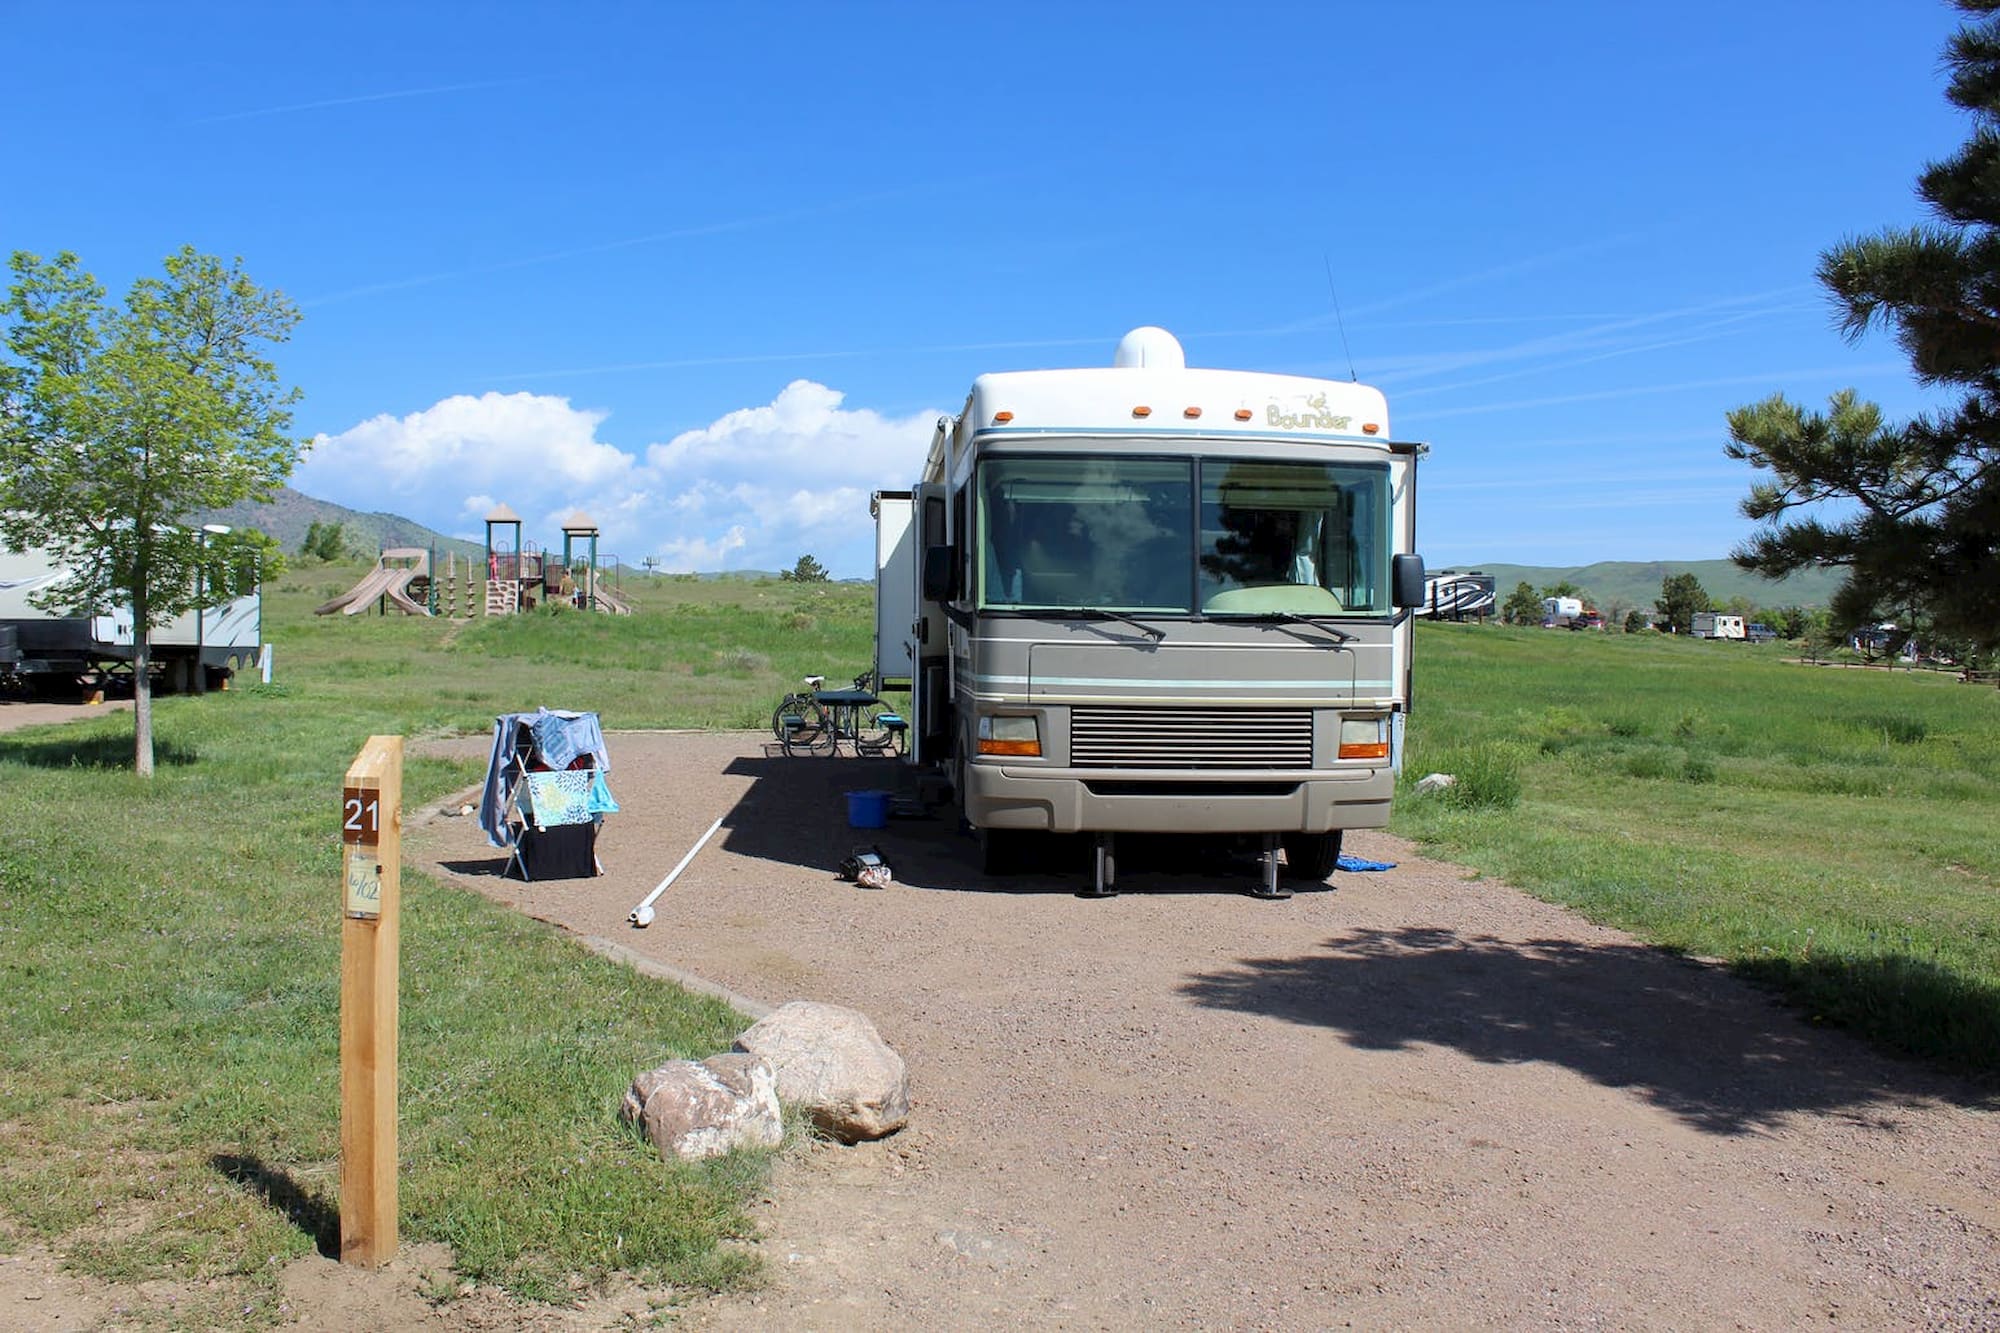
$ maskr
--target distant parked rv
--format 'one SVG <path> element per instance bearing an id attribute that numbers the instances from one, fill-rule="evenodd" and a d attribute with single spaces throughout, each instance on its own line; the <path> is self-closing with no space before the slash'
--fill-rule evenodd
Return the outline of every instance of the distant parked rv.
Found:
<path id="1" fill-rule="evenodd" d="M 1745 618 L 1738 615 L 1729 615 L 1710 612 L 1698 612 L 1693 617 L 1691 631 L 1692 637 L 1725 640 L 1745 640 L 1747 636 Z"/>
<path id="2" fill-rule="evenodd" d="M 1414 611 L 1415 615 L 1457 621 L 1475 618 L 1483 619 L 1496 613 L 1496 577 L 1476 570 L 1468 573 L 1448 571 L 1427 578 L 1424 604 Z"/>

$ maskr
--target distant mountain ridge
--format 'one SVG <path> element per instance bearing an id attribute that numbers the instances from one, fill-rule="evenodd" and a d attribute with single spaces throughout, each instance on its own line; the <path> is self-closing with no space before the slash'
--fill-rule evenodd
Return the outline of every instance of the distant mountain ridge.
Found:
<path id="1" fill-rule="evenodd" d="M 1809 609 L 1826 606 L 1846 575 L 1841 570 L 1807 570 L 1775 583 L 1740 568 L 1728 559 L 1709 560 L 1632 562 L 1606 561 L 1575 567 L 1543 567 L 1499 563 L 1457 564 L 1449 567 L 1459 572 L 1478 571 L 1495 576 L 1497 596 L 1502 600 L 1523 580 L 1538 590 L 1565 581 L 1579 587 L 1597 608 L 1620 607 L 1650 609 L 1659 596 L 1665 577 L 1692 572 L 1711 598 L 1721 603 L 1742 595 L 1760 607 L 1798 606 Z"/>
<path id="2" fill-rule="evenodd" d="M 203 521 L 255 528 L 274 538 L 287 554 L 297 554 L 312 523 L 340 523 L 346 543 L 356 551 L 367 555 L 391 546 L 435 548 L 441 558 L 448 550 L 462 558 L 483 558 L 483 544 L 448 537 L 410 519 L 384 512 L 364 512 L 314 498 L 285 485 L 268 503 L 244 502 L 200 516 Z"/>

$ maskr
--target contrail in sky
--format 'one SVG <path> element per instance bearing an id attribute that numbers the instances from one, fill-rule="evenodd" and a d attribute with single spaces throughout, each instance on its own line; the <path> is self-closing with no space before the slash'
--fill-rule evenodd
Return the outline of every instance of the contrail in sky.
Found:
<path id="1" fill-rule="evenodd" d="M 1852 378 L 1862 375 L 1907 371 L 1907 363 L 1880 362 L 1831 368 L 1793 370 L 1666 384 L 1634 386 L 1593 392 L 1446 409 L 1413 412 L 1427 421 L 1451 417 L 1564 405 L 1581 402 L 1615 400 L 1629 397 L 1701 389 L 1758 385 L 1767 386 L 1788 380 L 1838 376 Z"/>
<path id="2" fill-rule="evenodd" d="M 928 184 L 860 195 L 811 207 L 675 228 L 537 254 L 500 260 L 477 266 L 384 281 L 331 293 L 298 303 L 303 308 L 318 307 L 388 291 L 400 290 L 459 278 L 472 277 L 553 263 L 573 258 L 663 242 L 753 229 L 813 218 L 879 202 L 932 192 L 936 187 Z"/>
<path id="3" fill-rule="evenodd" d="M 196 126 L 294 113 L 336 107 L 484 89 L 518 86 L 546 80 L 557 76 L 546 74 L 509 79 L 482 81 L 399 90 L 267 107 L 202 117 L 188 123 Z"/>

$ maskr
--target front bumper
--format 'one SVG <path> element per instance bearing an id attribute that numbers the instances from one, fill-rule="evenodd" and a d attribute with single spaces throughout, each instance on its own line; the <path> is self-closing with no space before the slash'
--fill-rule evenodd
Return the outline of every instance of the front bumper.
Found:
<path id="1" fill-rule="evenodd" d="M 975 761 L 965 766 L 962 798 L 966 819 L 976 827 L 1064 832 L 1095 831 L 1171 833 L 1329 832 L 1337 829 L 1385 827 L 1388 822 L 1396 775 L 1388 765 L 1288 773 L 1264 771 L 1213 772 L 1167 777 L 1153 771 L 1049 769 Z"/>

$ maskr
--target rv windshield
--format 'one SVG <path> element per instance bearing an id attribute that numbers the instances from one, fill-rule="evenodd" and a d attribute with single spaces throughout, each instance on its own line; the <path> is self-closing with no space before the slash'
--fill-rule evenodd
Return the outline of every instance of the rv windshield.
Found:
<path id="1" fill-rule="evenodd" d="M 1390 548 L 1388 478 L 1385 466 L 1207 459 L 1001 455 L 982 461 L 977 488 L 977 601 L 985 609 L 1099 610 L 1214 615 L 1387 615 Z"/>
<path id="2" fill-rule="evenodd" d="M 978 525 L 980 530 L 979 601 L 984 607 L 1149 610 L 1187 614 L 1192 601 L 1192 462 L 1124 457 L 1046 457 L 994 457 L 983 463 L 980 476 Z"/>
<path id="3" fill-rule="evenodd" d="M 1205 460 L 1201 469 L 1201 527 L 1198 565 L 1201 610 L 1210 614 L 1378 615 L 1391 612 L 1387 575 L 1390 553 L 1388 476 L 1386 467 L 1311 463 Z"/>

